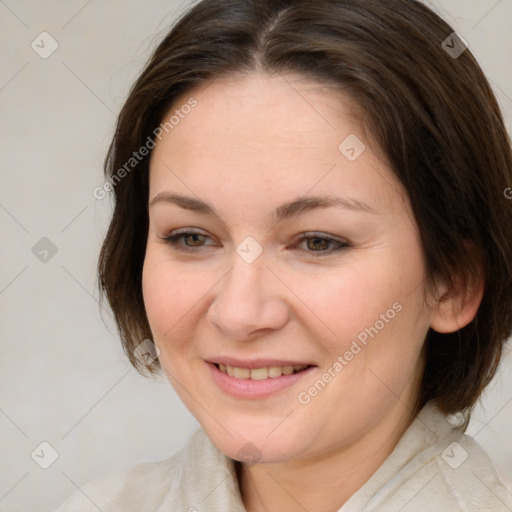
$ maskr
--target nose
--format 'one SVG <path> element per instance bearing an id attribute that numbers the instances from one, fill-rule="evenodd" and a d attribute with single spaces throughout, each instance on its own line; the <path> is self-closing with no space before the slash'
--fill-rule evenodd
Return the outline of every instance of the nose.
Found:
<path id="1" fill-rule="evenodd" d="M 207 318 L 210 323 L 222 332 L 223 336 L 230 339 L 240 341 L 253 339 L 269 331 L 281 329 L 289 321 L 289 310 L 285 300 L 283 286 L 280 282 L 266 266 L 263 254 L 254 263 L 248 263 L 235 254 L 233 260 L 233 267 L 218 284 L 217 293 L 208 310 Z"/>

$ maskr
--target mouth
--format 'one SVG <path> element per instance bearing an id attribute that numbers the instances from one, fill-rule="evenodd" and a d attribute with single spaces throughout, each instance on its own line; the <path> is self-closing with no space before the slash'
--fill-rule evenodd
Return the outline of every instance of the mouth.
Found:
<path id="1" fill-rule="evenodd" d="M 288 361 L 262 360 L 247 362 L 231 359 L 224 359 L 220 361 L 205 361 L 209 369 L 212 380 L 222 392 L 236 398 L 247 399 L 261 399 L 269 397 L 304 380 L 319 367 L 313 364 Z"/>
<path id="2" fill-rule="evenodd" d="M 221 363 L 213 363 L 216 368 L 221 372 L 231 377 L 239 379 L 247 379 L 259 381 L 269 379 L 277 378 L 294 374 L 299 373 L 313 366 L 308 364 L 298 365 L 274 366 L 265 366 L 254 368 L 241 367 L 233 366 Z"/>

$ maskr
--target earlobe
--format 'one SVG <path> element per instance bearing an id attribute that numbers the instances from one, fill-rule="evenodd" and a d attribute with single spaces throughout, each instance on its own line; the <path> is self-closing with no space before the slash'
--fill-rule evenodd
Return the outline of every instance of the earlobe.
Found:
<path id="1" fill-rule="evenodd" d="M 481 275 L 476 275 L 468 282 L 466 287 L 458 286 L 451 290 L 442 292 L 433 308 L 430 327 L 435 331 L 441 333 L 450 333 L 455 332 L 469 324 L 475 317 L 482 300 L 485 286 L 485 282 Z"/>

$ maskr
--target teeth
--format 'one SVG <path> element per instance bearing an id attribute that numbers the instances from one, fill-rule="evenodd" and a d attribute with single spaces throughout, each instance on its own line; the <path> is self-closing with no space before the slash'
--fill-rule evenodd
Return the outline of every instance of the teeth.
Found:
<path id="1" fill-rule="evenodd" d="M 258 368 L 256 369 L 251 369 L 250 372 L 250 378 L 253 380 L 263 380 L 268 378 L 269 374 L 268 368 Z"/>
<path id="2" fill-rule="evenodd" d="M 220 371 L 226 373 L 230 376 L 241 379 L 264 380 L 268 378 L 276 378 L 285 375 L 290 375 L 300 371 L 308 367 L 307 365 L 300 365 L 280 367 L 266 367 L 250 369 L 246 368 L 240 368 L 222 364 L 218 365 Z"/>
<path id="3" fill-rule="evenodd" d="M 269 367 L 268 370 L 268 376 L 271 378 L 279 377 L 282 375 L 282 371 L 281 367 Z"/>
<path id="4" fill-rule="evenodd" d="M 242 378 L 246 379 L 251 377 L 250 376 L 251 370 L 246 368 L 239 368 L 235 367 L 234 370 L 234 377 L 237 378 Z"/>

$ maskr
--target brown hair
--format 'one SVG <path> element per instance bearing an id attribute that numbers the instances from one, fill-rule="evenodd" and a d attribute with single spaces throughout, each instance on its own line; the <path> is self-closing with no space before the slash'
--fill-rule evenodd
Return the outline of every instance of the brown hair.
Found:
<path id="1" fill-rule="evenodd" d="M 113 311 L 126 354 L 141 374 L 145 370 L 133 350 L 151 334 L 143 301 L 141 279 L 148 228 L 148 179 L 150 154 L 143 158 L 120 180 L 117 173 L 138 149 L 145 145 L 178 95 L 223 75 L 262 69 L 270 73 L 296 73 L 320 82 L 332 84 L 347 93 L 364 109 L 366 128 L 386 156 L 397 177 L 407 190 L 421 237 L 429 285 L 438 277 L 454 287 L 456 274 L 466 283 L 478 270 L 475 253 L 481 260 L 486 289 L 474 321 L 456 332 L 443 335 L 430 329 L 425 340 L 426 362 L 417 405 L 421 406 L 432 399 L 447 413 L 470 409 L 497 370 L 504 342 L 512 330 L 512 201 L 507 201 L 502 191 L 512 184 L 512 150 L 497 101 L 479 65 L 468 48 L 457 56 L 446 51 L 461 40 L 448 39 L 454 30 L 436 14 L 417 0 L 202 0 L 184 15 L 159 45 L 129 95 L 119 115 L 115 134 L 105 161 L 105 175 L 115 192 L 115 209 L 98 261 L 98 282 Z M 157 372 L 158 360 L 146 369 Z M 466 249 L 469 240 L 476 250 L 472 253 Z"/>

